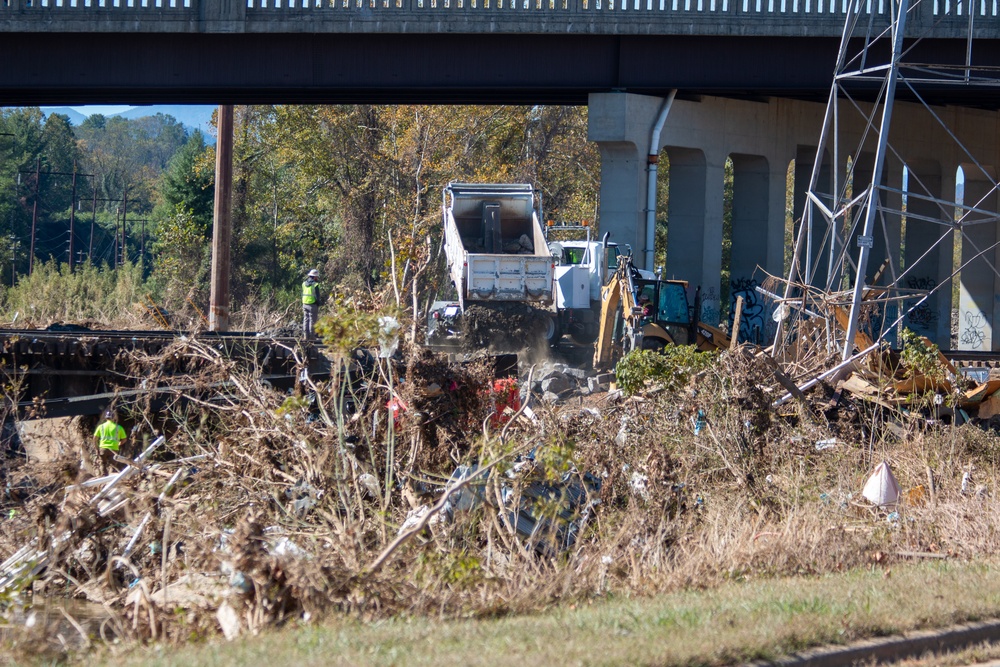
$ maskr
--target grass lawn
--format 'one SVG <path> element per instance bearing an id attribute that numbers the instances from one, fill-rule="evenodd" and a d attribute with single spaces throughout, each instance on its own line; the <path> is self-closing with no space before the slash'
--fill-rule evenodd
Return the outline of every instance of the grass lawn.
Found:
<path id="1" fill-rule="evenodd" d="M 856 570 L 841 574 L 732 583 L 707 591 L 689 591 L 641 599 L 602 598 L 580 605 L 559 606 L 535 615 L 479 620 L 437 620 L 422 618 L 402 618 L 370 623 L 334 618 L 319 624 L 303 624 L 228 643 L 221 640 L 181 648 L 154 646 L 102 657 L 108 664 L 179 665 L 383 665 L 478 665 L 523 667 L 527 665 L 718 665 L 783 655 L 806 647 L 1000 617 L 1000 566 L 996 563 L 934 562 L 896 564 L 890 569 Z"/>

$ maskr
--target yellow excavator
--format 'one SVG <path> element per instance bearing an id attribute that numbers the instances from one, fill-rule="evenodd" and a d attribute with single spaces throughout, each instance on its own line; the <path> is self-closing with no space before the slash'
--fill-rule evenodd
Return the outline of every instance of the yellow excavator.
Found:
<path id="1" fill-rule="evenodd" d="M 600 369 L 612 368 L 622 356 L 635 349 L 661 350 L 668 345 L 695 345 L 699 351 L 726 349 L 730 346 L 730 337 L 719 328 L 700 322 L 695 322 L 691 315 L 687 295 L 688 281 L 642 278 L 634 266 L 630 254 L 620 258 L 618 268 L 607 284 L 602 288 L 602 300 L 597 344 L 595 350 L 594 367 Z M 696 294 L 694 312 L 700 311 L 700 299 Z"/>

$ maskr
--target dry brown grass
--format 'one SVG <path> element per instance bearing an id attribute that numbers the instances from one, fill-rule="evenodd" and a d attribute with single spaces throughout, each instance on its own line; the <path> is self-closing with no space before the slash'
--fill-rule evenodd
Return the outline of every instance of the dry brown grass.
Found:
<path id="1" fill-rule="evenodd" d="M 884 569 L 865 569 L 824 576 L 761 579 L 741 583 L 729 582 L 707 590 L 694 590 L 649 597 L 603 596 L 547 608 L 531 614 L 487 619 L 437 619 L 410 615 L 369 623 L 339 616 L 318 624 L 296 624 L 277 632 L 229 644 L 216 642 L 169 652 L 158 646 L 124 655 L 105 652 L 103 662 L 110 664 L 199 665 L 267 664 L 275 666 L 313 664 L 356 665 L 450 665 L 503 667 L 530 664 L 563 665 L 729 665 L 756 659 L 770 659 L 817 644 L 845 645 L 857 639 L 979 619 L 1000 609 L 1000 591 L 995 564 L 903 564 L 886 577 Z M 932 656 L 924 664 L 969 664 L 956 656 Z M 982 647 L 960 654 L 967 658 L 988 655 Z"/>

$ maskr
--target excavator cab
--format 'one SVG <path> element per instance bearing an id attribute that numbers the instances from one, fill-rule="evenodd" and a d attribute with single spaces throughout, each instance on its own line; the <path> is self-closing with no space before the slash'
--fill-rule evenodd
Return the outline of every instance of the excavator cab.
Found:
<path id="1" fill-rule="evenodd" d="M 650 280 L 634 278 L 633 281 L 638 297 L 637 301 L 641 302 L 643 297 L 648 297 L 651 310 L 650 315 L 640 314 L 639 321 L 643 335 L 642 349 L 658 349 L 670 344 L 688 344 L 692 334 L 690 309 L 687 297 L 687 282 L 677 280 Z"/>
<path id="2" fill-rule="evenodd" d="M 603 289 L 598 339 L 594 359 L 595 368 L 606 368 L 614 365 L 620 357 L 635 349 L 659 350 L 669 345 L 694 345 L 701 351 L 721 349 L 729 346 L 729 337 L 720 329 L 694 320 L 687 296 L 688 285 L 686 281 L 643 278 L 632 264 L 631 255 L 623 255 L 612 278 Z M 695 313 L 699 310 L 696 295 Z"/>

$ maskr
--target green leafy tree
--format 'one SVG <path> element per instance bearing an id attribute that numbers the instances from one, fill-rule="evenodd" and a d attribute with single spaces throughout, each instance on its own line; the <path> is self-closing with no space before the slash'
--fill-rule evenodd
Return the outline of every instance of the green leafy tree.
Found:
<path id="1" fill-rule="evenodd" d="M 155 282 L 167 307 L 173 309 L 183 308 L 187 299 L 197 299 L 204 289 L 210 270 L 210 245 L 206 243 L 207 225 L 182 206 L 178 206 L 173 215 L 159 224 L 157 241 L 154 245 L 155 266 L 154 273 Z"/>
<path id="2" fill-rule="evenodd" d="M 207 226 L 212 221 L 214 201 L 214 153 L 207 148 L 202 132 L 196 130 L 187 141 L 171 158 L 161 178 L 158 189 L 161 202 L 160 206 L 166 209 L 167 215 L 172 215 L 179 207 L 188 212 L 200 223 Z"/>

